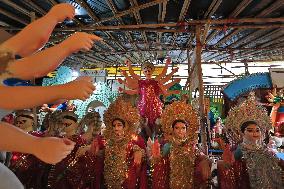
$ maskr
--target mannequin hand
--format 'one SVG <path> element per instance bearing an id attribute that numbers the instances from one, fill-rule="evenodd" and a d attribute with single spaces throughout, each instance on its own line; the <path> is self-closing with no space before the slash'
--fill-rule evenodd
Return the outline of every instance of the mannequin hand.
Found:
<path id="1" fill-rule="evenodd" d="M 129 67 L 131 66 L 131 64 L 129 60 L 125 60 L 125 64 Z"/>
<path id="2" fill-rule="evenodd" d="M 281 104 L 281 102 L 279 102 L 275 104 L 273 109 L 276 110 L 278 110 L 280 108 Z"/>
<path id="3" fill-rule="evenodd" d="M 124 81 L 120 78 L 117 79 L 118 83 L 122 84 L 123 82 Z"/>
<path id="4" fill-rule="evenodd" d="M 200 170 L 202 177 L 203 181 L 207 181 L 209 179 L 211 172 L 211 170 L 208 160 L 204 159 L 200 162 L 199 163 L 197 167 L 198 170 Z"/>
<path id="5" fill-rule="evenodd" d="M 177 67 L 173 69 L 173 71 L 174 73 L 178 72 L 179 68 Z"/>
<path id="6" fill-rule="evenodd" d="M 83 32 L 76 32 L 65 40 L 60 44 L 63 48 L 68 50 L 68 52 L 74 53 L 79 51 L 82 50 L 88 51 L 89 50 L 92 48 L 94 41 L 102 40 L 101 38 L 95 35 L 90 34 Z"/>
<path id="7" fill-rule="evenodd" d="M 168 66 L 171 62 L 171 58 L 169 56 L 166 60 L 166 63 L 164 63 Z"/>
<path id="8" fill-rule="evenodd" d="M 90 77 L 79 77 L 79 78 L 64 85 L 63 84 L 64 88 L 62 89 L 62 93 L 63 93 L 61 98 L 68 99 L 68 100 L 75 99 L 85 100 L 88 99 L 95 89 L 95 87 L 92 82 L 92 78 Z"/>
<path id="9" fill-rule="evenodd" d="M 157 139 L 156 139 L 154 143 L 153 142 L 152 152 L 152 156 L 155 158 L 159 158 L 161 156 L 160 153 L 160 145 Z"/>
<path id="10" fill-rule="evenodd" d="M 122 70 L 120 71 L 122 76 L 128 76 L 125 70 Z"/>
<path id="11" fill-rule="evenodd" d="M 121 87 L 119 87 L 118 90 L 121 94 L 122 93 L 124 92 L 124 89 Z"/>
<path id="12" fill-rule="evenodd" d="M 60 3 L 62 4 L 58 4 L 52 7 L 50 11 L 48 12 L 48 16 L 50 16 L 54 17 L 57 21 L 58 22 L 62 22 L 66 19 L 68 19 L 70 20 L 74 18 L 75 14 L 75 9 L 71 4 L 65 3 Z"/>
<path id="13" fill-rule="evenodd" d="M 99 146 L 98 141 L 96 138 L 92 143 L 91 145 L 90 152 L 94 155 L 98 155 L 99 150 Z"/>
<path id="14" fill-rule="evenodd" d="M 134 164 L 139 165 L 141 164 L 142 158 L 142 152 L 138 151 L 134 152 Z"/>
<path id="15" fill-rule="evenodd" d="M 226 145 L 224 149 L 224 151 L 222 157 L 224 161 L 225 162 L 230 164 L 234 163 L 235 159 L 234 160 L 234 156 L 230 149 L 230 146 L 228 145 Z"/>
<path id="16" fill-rule="evenodd" d="M 69 154 L 70 154 L 74 147 L 75 143 L 68 139 L 64 138 L 49 137 L 46 137 L 42 138 L 37 138 L 35 141 L 34 145 L 35 145 L 33 154 L 40 159 L 46 163 L 55 164 L 59 162 L 63 159 Z"/>

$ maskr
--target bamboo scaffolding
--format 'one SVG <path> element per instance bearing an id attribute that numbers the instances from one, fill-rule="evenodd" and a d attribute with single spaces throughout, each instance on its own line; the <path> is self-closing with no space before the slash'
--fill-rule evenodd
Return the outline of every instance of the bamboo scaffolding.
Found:
<path id="1" fill-rule="evenodd" d="M 162 3 L 167 1 L 169 0 L 157 0 L 147 3 L 137 6 L 131 8 L 127 10 L 120 12 L 119 12 L 113 16 L 108 18 L 104 18 L 95 23 L 95 24 L 99 23 L 113 20 L 126 15 L 131 14 L 136 11 L 137 11 L 150 7 L 154 6 L 160 3 Z"/>
<path id="2" fill-rule="evenodd" d="M 201 59 L 201 53 L 202 49 L 200 31 L 201 31 L 200 27 L 196 27 L 196 33 L 195 33 L 197 44 L 199 44 L 201 45 L 197 45 L 196 49 L 195 50 L 195 62 L 197 69 L 198 78 L 199 94 L 199 107 L 201 122 L 201 141 L 203 150 L 206 155 L 208 154 L 207 138 L 206 133 L 205 123 L 202 121 L 204 121 L 205 113 L 204 94 L 204 90 L 202 74 Z"/>

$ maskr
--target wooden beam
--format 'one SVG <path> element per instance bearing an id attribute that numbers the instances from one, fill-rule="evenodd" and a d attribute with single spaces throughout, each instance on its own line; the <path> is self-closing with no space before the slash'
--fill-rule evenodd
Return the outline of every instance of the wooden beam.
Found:
<path id="1" fill-rule="evenodd" d="M 168 1 L 166 1 L 162 3 L 163 9 L 161 19 L 162 24 L 164 22 L 167 10 L 167 5 Z"/>
<path id="2" fill-rule="evenodd" d="M 98 22 L 100 20 L 93 12 L 93 11 L 89 6 L 84 0 L 75 0 L 76 4 L 77 3 L 86 10 L 91 18 L 96 22 Z"/>
<path id="3" fill-rule="evenodd" d="M 256 15 L 256 17 L 264 17 L 271 13 L 272 12 L 276 10 L 283 5 L 283 0 L 279 0 L 277 1 L 272 4 L 267 8 L 263 10 L 263 11 Z M 256 32 L 252 32 L 250 36 L 253 36 L 258 35 L 258 31 L 254 31 Z M 244 41 L 243 39 L 242 43 Z M 270 29 L 272 28 L 267 28 Z"/>
<path id="4" fill-rule="evenodd" d="M 179 17 L 178 22 L 180 22 L 184 20 L 184 17 L 188 9 L 191 2 L 191 0 L 185 0 L 183 4 L 183 6 L 180 13 Z M 172 42 L 172 46 L 175 44 L 177 36 L 178 36 L 178 33 L 174 33 L 173 36 Z"/>
<path id="5" fill-rule="evenodd" d="M 113 16 L 108 18 L 104 18 L 95 23 L 95 24 L 99 23 L 113 20 L 121 17 L 132 13 L 136 11 L 144 9 L 150 7 L 154 6 L 160 3 L 162 3 L 166 1 L 169 1 L 167 0 L 156 0 L 152 1 L 148 3 L 143 4 L 138 6 L 132 7 L 130 9 L 120 12 Z"/>
<path id="6" fill-rule="evenodd" d="M 107 3 L 108 5 L 111 9 L 114 15 L 115 15 L 119 12 L 118 11 L 115 6 L 115 5 L 112 0 L 107 0 Z M 116 43 L 120 46 L 119 47 L 125 51 L 127 50 L 119 43 L 121 42 Z M 120 18 L 118 18 L 119 23 L 123 25 L 124 25 L 124 23 L 122 19 Z M 130 39 L 132 39 L 131 34 L 128 32 L 126 32 L 126 34 L 128 37 L 128 39 L 130 35 Z M 136 47 L 133 43 L 130 44 L 135 48 L 135 47 L 138 49 L 137 45 Z M 109 32 L 109 36 L 110 35 L 113 40 L 114 38 Z M 123 62 L 123 60 L 121 59 L 119 60 Z"/>
<path id="7" fill-rule="evenodd" d="M 217 47 L 218 45 L 223 43 L 229 39 L 233 36 L 240 32 L 240 30 L 235 30 L 233 31 L 228 35 L 223 38 L 217 42 L 214 46 Z"/>
<path id="8" fill-rule="evenodd" d="M 158 18 L 158 23 L 164 23 L 167 10 L 167 5 L 168 1 L 164 2 L 163 2 L 161 6 L 161 3 L 159 8 L 162 7 L 161 20 Z M 162 36 L 163 32 L 158 32 L 157 35 L 157 40 L 155 40 L 159 43 L 161 43 Z M 157 57 L 157 54 L 156 55 Z"/>
<path id="9" fill-rule="evenodd" d="M 259 30 L 255 31 L 240 39 L 239 39 L 236 41 L 226 46 L 227 47 L 232 47 L 230 46 L 236 47 L 248 41 L 253 41 L 253 39 L 259 36 L 265 34 L 263 33 L 268 31 L 266 30 Z"/>
<path id="10" fill-rule="evenodd" d="M 216 48 L 208 47 L 206 50 L 206 48 L 202 51 L 208 52 L 212 52 L 212 55 L 216 55 L 216 53 L 223 52 L 247 52 L 245 51 L 250 52 L 264 50 L 284 50 L 284 48 L 277 48 L 279 47 L 271 48 L 236 48 L 228 49 Z M 112 52 L 108 52 L 102 49 L 100 51 L 96 51 L 96 53 L 109 55 L 114 54 L 123 54 L 133 52 L 137 52 L 137 50 L 118 51 Z M 155 48 L 157 49 L 145 50 L 141 50 L 141 52 L 146 52 L 167 51 L 167 49 L 163 49 Z M 187 50 L 188 48 L 189 47 L 180 48 L 176 48 L 173 46 L 169 46 L 169 47 L 172 51 L 179 50 Z M 280 42 L 282 41 L 281 39 Z M 157 44 L 156 46 L 158 46 Z M 193 48 L 195 48 L 194 46 Z"/>
<path id="11" fill-rule="evenodd" d="M 203 122 L 206 115 L 205 114 L 204 94 L 204 90 L 202 74 L 201 57 L 202 48 L 201 41 L 201 37 L 200 35 L 201 31 L 200 27 L 196 27 L 196 31 L 195 33 L 197 45 L 195 53 L 195 62 L 197 69 L 198 80 L 199 86 L 198 84 L 199 92 L 199 107 L 201 122 L 200 120 L 201 126 L 201 140 L 203 151 L 206 154 L 208 154 L 207 143 L 207 139 L 206 132 L 205 123 Z"/>
<path id="12" fill-rule="evenodd" d="M 256 17 L 264 17 L 268 15 L 274 11 L 278 9 L 282 6 L 283 6 L 283 0 L 278 0 L 276 1 L 268 7 L 262 11 L 258 14 L 257 15 Z"/>
<path id="13" fill-rule="evenodd" d="M 16 21 L 25 25 L 28 25 L 29 23 L 23 19 L 5 10 L 1 8 L 0 9 L 0 13 Z"/>
<path id="14" fill-rule="evenodd" d="M 141 16 L 139 11 L 140 10 L 134 12 L 134 13 L 136 20 L 138 24 L 142 24 L 142 21 Z M 145 31 L 140 32 L 142 33 L 142 36 L 144 41 L 144 45 L 148 50 L 149 48 L 149 46 L 147 38 L 146 33 Z M 130 0 L 130 1 L 133 7 L 134 6 L 138 6 L 138 4 L 137 0 Z M 139 56 L 140 55 L 142 59 L 143 57 L 143 63 L 145 60 L 145 56 L 142 55 L 140 51 L 139 52 Z M 140 47 L 139 49 L 136 43 L 135 44 L 135 49 L 136 47 L 139 51 L 140 49 Z"/>
<path id="15" fill-rule="evenodd" d="M 272 45 L 276 42 L 281 43 L 284 41 L 284 35 L 280 36 L 282 37 L 277 37 L 276 39 L 268 41 L 267 43 L 262 43 L 264 44 L 259 45 L 259 47 L 264 48 L 266 48 Z"/>
<path id="16" fill-rule="evenodd" d="M 243 0 L 242 2 L 238 4 L 238 5 L 234 10 L 229 16 L 229 18 L 233 18 L 237 17 L 249 4 L 254 0 Z"/>
<path id="17" fill-rule="evenodd" d="M 236 18 L 249 4 L 253 1 L 251 0 L 243 0 L 242 2 L 238 4 L 238 5 L 235 9 L 229 16 L 229 18 Z M 215 31 L 211 33 L 208 37 L 207 41 L 211 41 L 219 32 L 220 31 L 216 30 Z"/>
<path id="18" fill-rule="evenodd" d="M 34 4 L 34 0 L 30 1 L 32 0 L 22 0 L 23 3 L 29 7 L 30 7 L 36 11 L 34 12 L 37 12 L 42 15 L 45 15 L 46 13 L 47 12 L 35 3 Z"/>
<path id="19" fill-rule="evenodd" d="M 106 0 L 106 2 L 112 11 L 115 16 L 117 12 L 118 12 L 114 3 L 112 0 Z"/>
<path id="20" fill-rule="evenodd" d="M 9 0 L 2 0 L 2 2 L 18 11 L 26 15 L 26 16 L 30 16 L 30 12 L 16 4 Z"/>
<path id="21" fill-rule="evenodd" d="M 211 17 L 216 11 L 222 2 L 222 0 L 213 0 L 208 9 L 204 15 L 204 18 L 211 18 Z"/>
<path id="22" fill-rule="evenodd" d="M 251 0 L 245 1 L 247 0 L 242 1 L 238 6 L 236 10 L 235 8 L 235 11 L 231 13 L 229 17 L 233 17 L 235 18 L 244 8 L 244 7 L 248 6 L 251 2 Z M 260 13 L 255 16 L 258 17 L 262 17 L 266 16 L 271 13 L 274 9 L 273 7 L 276 7 L 274 6 L 279 5 L 279 1 L 280 1 L 282 0 L 278 0 L 278 1 L 274 3 L 269 7 L 265 9 Z M 237 30 L 234 32 L 238 33 L 241 31 L 239 30 Z M 213 36 L 210 37 L 213 38 Z M 219 42 L 221 41 L 217 42 L 220 44 Z M 217 45 L 216 43 L 215 45 Z"/>
<path id="23" fill-rule="evenodd" d="M 185 85 L 185 89 L 186 91 L 188 88 L 189 91 L 190 96 L 191 94 L 191 80 L 192 82 L 191 78 L 191 74 L 190 74 L 192 67 L 191 69 L 192 65 L 191 58 L 190 50 L 188 49 L 187 48 L 187 53 L 188 67 L 188 77 Z M 191 100 L 191 95 L 190 97 Z"/>
<path id="24" fill-rule="evenodd" d="M 85 9 L 90 17 L 95 21 L 99 21 L 99 19 L 93 12 L 93 11 L 85 1 L 81 0 L 76 0 L 77 3 Z M 116 51 L 116 49 L 115 49 L 110 45 L 106 42 L 108 41 L 101 41 L 102 44 L 106 46 L 113 51 Z M 114 38 L 109 32 L 105 32 L 106 35 L 111 38 Z M 121 47 L 121 46 L 120 42 L 118 46 Z M 97 24 L 100 26 L 101 26 L 101 24 Z"/>
<path id="25" fill-rule="evenodd" d="M 107 26 L 102 26 L 82 27 L 62 28 L 57 28 L 53 31 L 60 32 L 68 32 L 83 31 L 88 32 L 99 31 L 140 31 L 159 32 L 167 32 L 171 33 L 180 32 L 184 32 L 183 30 L 179 29 L 162 29 L 160 28 L 169 27 L 179 27 L 179 25 L 177 24 L 173 24 L 169 23 L 167 24 L 151 24 L 131 25 Z M 228 28 L 233 28 L 252 29 L 266 29 L 269 27 L 270 29 L 275 28 L 283 28 L 284 24 L 270 24 L 266 25 L 228 25 L 227 24 Z M 23 29 L 14 27 L 13 28 L 9 27 L 1 27 L 1 29 L 13 31 L 18 31 Z M 214 29 L 222 30 L 225 28 L 222 26 L 212 26 L 209 28 Z M 219 41 L 221 42 L 224 38 Z M 201 26 L 199 27 L 203 27 L 205 26 Z M 231 35 L 232 33 L 228 34 Z M 210 20 L 207 21 L 210 22 Z M 212 24 L 214 23 L 209 23 Z M 232 31 L 235 32 L 237 31 Z"/>
<path id="26" fill-rule="evenodd" d="M 83 26 L 81 21 L 79 19 L 75 18 L 73 19 L 75 22 L 76 23 L 80 26 Z M 53 6 L 54 6 L 58 4 L 55 0 L 46 0 Z M 44 10 L 44 12 L 45 12 L 45 11 Z"/>
<path id="27" fill-rule="evenodd" d="M 272 41 L 269 39 L 276 35 L 277 36 L 279 36 L 279 33 L 281 36 L 281 32 L 283 35 L 284 33 L 283 29 L 279 28 L 279 29 L 274 30 L 254 40 L 255 45 L 256 43 L 255 47 L 258 46 L 258 47 L 261 46 L 257 44 L 259 44 L 259 41 L 263 40 L 267 40 L 265 41 L 269 40 Z M 250 41 L 247 42 L 239 46 L 240 47 L 246 46 L 250 44 Z"/>

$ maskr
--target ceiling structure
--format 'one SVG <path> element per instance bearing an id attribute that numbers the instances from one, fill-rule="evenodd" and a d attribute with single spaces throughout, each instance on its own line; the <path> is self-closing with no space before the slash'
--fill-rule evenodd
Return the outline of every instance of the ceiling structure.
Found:
<path id="1" fill-rule="evenodd" d="M 196 27 L 200 27 L 203 48 L 201 52 L 204 84 L 224 84 L 248 71 L 253 73 L 257 70 L 266 71 L 270 67 L 284 67 L 284 29 L 284 0 L 0 0 L 0 28 L 12 34 L 17 32 L 30 23 L 33 12 L 36 19 L 46 14 L 51 7 L 57 3 L 66 2 L 70 3 L 76 7 L 76 18 L 72 21 L 67 21 L 57 26 L 46 46 L 51 46 L 60 42 L 75 31 L 84 31 L 95 34 L 103 38 L 103 41 L 95 43 L 91 51 L 87 52 L 80 52 L 67 58 L 64 64 L 74 67 L 95 68 L 100 67 L 121 66 L 127 58 L 134 64 L 139 65 L 148 59 L 156 64 L 163 65 L 165 56 L 172 56 L 173 65 L 181 68 L 179 74 L 185 80 L 181 83 L 184 85 L 188 76 L 194 68 L 193 64 L 188 71 L 188 65 L 196 47 Z"/>

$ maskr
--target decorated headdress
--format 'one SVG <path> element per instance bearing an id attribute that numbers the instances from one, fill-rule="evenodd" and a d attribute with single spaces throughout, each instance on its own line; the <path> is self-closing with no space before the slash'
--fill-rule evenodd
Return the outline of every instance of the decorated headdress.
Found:
<path id="1" fill-rule="evenodd" d="M 34 119 L 34 115 L 33 112 L 32 112 L 29 110 L 18 110 L 20 111 L 16 111 L 16 117 L 21 117 L 19 116 L 26 117 L 32 119 Z"/>
<path id="2" fill-rule="evenodd" d="M 79 124 L 79 128 L 80 134 L 84 129 L 85 131 L 85 127 L 89 127 L 90 125 L 90 124 L 94 123 L 93 126 L 95 130 L 97 130 L 101 128 L 102 123 L 101 118 L 99 113 L 94 111 L 95 112 L 90 112 L 86 114 L 82 120 L 81 120 Z"/>
<path id="3" fill-rule="evenodd" d="M 62 113 L 61 111 L 60 117 L 61 115 L 61 119 L 65 118 L 73 120 L 75 122 L 79 121 L 78 120 L 78 116 L 72 111 L 63 111 Z"/>
<path id="4" fill-rule="evenodd" d="M 30 130 L 31 126 L 33 128 L 31 129 L 36 129 L 35 126 L 36 126 L 34 118 L 34 113 L 29 110 L 21 110 L 16 112 L 16 116 L 14 121 L 15 125 L 26 131 Z M 26 130 L 27 129 L 29 130 Z"/>
<path id="5" fill-rule="evenodd" d="M 111 104 L 104 114 L 104 123 L 106 126 L 106 130 L 105 128 L 104 134 L 107 139 L 114 137 L 113 127 L 112 125 L 114 120 L 116 119 L 120 119 L 124 121 L 125 121 L 125 127 L 124 132 L 125 130 L 125 135 L 129 136 L 137 132 L 139 126 L 140 120 L 140 116 L 138 112 L 138 109 L 132 106 L 130 102 L 128 102 L 124 101 L 121 97 L 119 97 Z"/>
<path id="6" fill-rule="evenodd" d="M 241 125 L 246 122 L 249 121 L 253 121 L 257 123 L 263 134 L 266 133 L 263 131 L 269 130 L 271 127 L 271 120 L 267 113 L 266 109 L 257 104 L 254 93 L 250 93 L 248 98 L 243 102 L 239 105 L 235 107 L 230 110 L 226 119 L 225 128 L 229 137 L 230 137 L 233 142 L 240 142 L 242 138 L 241 131 Z"/>
<path id="7" fill-rule="evenodd" d="M 43 123 L 44 126 L 47 130 L 47 135 L 50 136 L 58 136 L 60 132 L 59 130 L 59 126 L 61 119 L 61 114 L 62 112 L 58 110 L 55 111 L 51 113 L 48 113 L 45 117 Z"/>
<path id="8" fill-rule="evenodd" d="M 173 123 L 177 120 L 182 120 L 188 123 L 187 131 L 187 135 L 191 141 L 197 138 L 197 132 L 199 128 L 199 122 L 198 117 L 196 113 L 193 109 L 191 105 L 184 102 L 178 101 L 176 101 L 171 104 L 167 106 L 166 107 L 161 116 L 161 119 L 162 129 L 165 134 L 170 140 L 171 138 L 173 133 L 173 129 L 172 127 Z"/>

